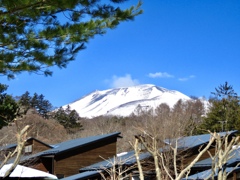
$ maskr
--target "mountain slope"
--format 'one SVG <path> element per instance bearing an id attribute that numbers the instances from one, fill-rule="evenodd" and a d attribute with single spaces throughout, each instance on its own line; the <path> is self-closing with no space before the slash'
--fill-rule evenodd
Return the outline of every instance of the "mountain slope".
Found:
<path id="1" fill-rule="evenodd" d="M 149 84 L 141 85 L 123 88 L 110 89 L 102 91 L 96 91 L 70 104 L 71 109 L 75 109 L 81 117 L 86 117 L 90 118 L 102 115 L 114 115 L 127 116 L 136 110 L 137 107 L 140 107 L 144 109 L 150 109 L 151 107 L 156 108 L 159 104 L 163 103 L 167 103 L 171 107 L 180 99 L 185 100 L 189 100 L 189 97 L 177 91 L 172 90 L 168 90 L 164 88 Z"/>

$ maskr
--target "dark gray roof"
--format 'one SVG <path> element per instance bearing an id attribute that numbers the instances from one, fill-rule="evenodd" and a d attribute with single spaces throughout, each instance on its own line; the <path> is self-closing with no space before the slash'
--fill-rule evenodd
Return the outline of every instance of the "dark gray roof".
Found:
<path id="1" fill-rule="evenodd" d="M 5 146 L 1 146 L 0 149 L 0 151 L 6 150 L 14 148 L 16 148 L 17 144 L 15 142 L 14 144 L 10 144 Z M 29 137 L 27 140 L 27 141 L 32 140 L 34 140 L 40 143 L 45 145 L 46 146 L 51 147 L 49 148 L 54 148 L 52 146 L 41 141 L 33 137 Z"/>
<path id="2" fill-rule="evenodd" d="M 234 150 L 230 153 L 229 157 L 231 157 L 227 162 L 227 166 L 229 167 L 236 164 L 240 162 L 240 149 L 236 149 Z M 207 158 L 207 159 L 202 160 L 196 163 L 193 167 L 193 168 L 202 167 L 210 168 L 212 165 L 212 160 L 211 158 Z"/>
<path id="3" fill-rule="evenodd" d="M 191 148 L 198 147 L 209 142 L 211 135 L 212 134 L 203 134 L 201 135 L 189 136 L 176 139 L 169 139 L 165 140 L 165 143 L 170 144 L 172 144 L 174 146 L 176 141 L 177 141 L 177 145 L 179 149 L 187 149 Z M 222 132 L 219 133 L 222 137 L 228 134 L 229 135 L 230 135 L 234 134 L 238 132 L 237 130 L 232 130 L 234 131 Z"/>
<path id="4" fill-rule="evenodd" d="M 67 178 L 63 178 L 60 180 L 88 180 L 89 178 L 93 178 L 100 175 L 99 172 L 100 171 L 89 171 L 81 173 L 66 177 Z"/>
<path id="5" fill-rule="evenodd" d="M 93 136 L 82 138 L 75 139 L 67 141 L 53 145 L 54 148 L 52 149 L 47 150 L 42 152 L 43 156 L 45 154 L 49 155 L 50 154 L 56 154 L 71 150 L 72 149 L 76 148 L 83 147 L 96 142 L 102 140 L 114 137 L 116 137 L 120 136 L 120 132 L 115 132 L 115 133 L 99 135 L 95 136 Z"/>
<path id="6" fill-rule="evenodd" d="M 44 141 L 40 141 L 40 140 L 33 137 L 29 137 L 27 140 L 27 141 L 32 140 L 34 140 L 50 148 L 53 148 L 53 146 L 43 142 Z"/>
<path id="7" fill-rule="evenodd" d="M 9 149 L 16 148 L 17 144 L 9 144 L 5 146 L 1 146 L 0 149 L 0 151 L 8 150 Z"/>
<path id="8" fill-rule="evenodd" d="M 195 174 L 187 177 L 188 178 L 184 178 L 181 180 L 202 180 L 211 179 L 210 176 L 212 172 L 210 168 L 209 170 L 208 170 L 198 173 Z M 227 169 L 226 167 L 226 171 L 227 173 L 231 173 L 235 172 L 240 171 L 240 167 L 228 167 Z M 214 179 L 217 177 L 217 174 L 215 174 Z"/>

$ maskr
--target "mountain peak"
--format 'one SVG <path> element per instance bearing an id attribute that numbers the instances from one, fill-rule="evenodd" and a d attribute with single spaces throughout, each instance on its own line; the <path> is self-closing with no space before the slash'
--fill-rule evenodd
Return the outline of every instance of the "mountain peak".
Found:
<path id="1" fill-rule="evenodd" d="M 86 96 L 70 104 L 71 109 L 75 109 L 81 117 L 86 117 L 90 118 L 102 115 L 110 115 L 127 116 L 134 112 L 138 106 L 146 107 L 150 107 L 155 108 L 162 103 L 167 103 L 171 107 L 180 99 L 187 100 L 191 98 L 177 91 L 171 90 L 166 89 L 152 84 L 143 84 L 139 85 L 128 87 L 115 88 L 101 91 L 97 91 L 93 92 Z"/>

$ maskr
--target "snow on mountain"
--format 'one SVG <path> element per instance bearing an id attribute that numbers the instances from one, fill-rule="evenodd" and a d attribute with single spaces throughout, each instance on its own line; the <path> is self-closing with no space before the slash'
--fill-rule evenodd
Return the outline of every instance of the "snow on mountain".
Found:
<path id="1" fill-rule="evenodd" d="M 150 84 L 142 85 L 128 87 L 118 88 L 92 92 L 88 95 L 70 104 L 68 104 L 71 109 L 75 109 L 81 117 L 86 117 L 90 118 L 102 115 L 112 115 L 127 116 L 134 112 L 138 106 L 143 108 L 150 109 L 151 107 L 155 108 L 162 103 L 167 103 L 171 108 L 179 99 L 188 100 L 191 98 L 179 92 L 174 90 L 170 90 Z"/>

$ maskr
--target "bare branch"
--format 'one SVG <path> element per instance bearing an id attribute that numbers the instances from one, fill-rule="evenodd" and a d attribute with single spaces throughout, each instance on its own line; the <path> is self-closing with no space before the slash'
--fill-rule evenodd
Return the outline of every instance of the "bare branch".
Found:
<path id="1" fill-rule="evenodd" d="M 12 157 L 17 151 L 17 155 L 15 159 L 13 164 L 12 165 L 5 174 L 4 177 L 4 178 L 10 175 L 10 174 L 16 167 L 20 160 L 22 152 L 24 148 L 24 145 L 26 140 L 27 132 L 30 126 L 28 125 L 24 127 L 17 135 L 17 144 L 18 144 L 15 150 L 11 155 Z M 8 159 L 10 157 L 9 155 Z"/>
<path id="2" fill-rule="evenodd" d="M 215 138 L 216 137 L 212 136 L 209 141 L 208 143 L 203 150 L 202 149 L 199 153 L 191 163 L 179 173 L 178 177 L 176 177 L 176 180 L 179 180 L 183 178 L 183 177 L 192 167 L 200 158 L 210 147 L 215 140 Z"/>
<path id="3" fill-rule="evenodd" d="M 144 180 L 144 177 L 142 168 L 139 157 L 140 150 L 139 147 L 139 139 L 137 138 L 135 138 L 135 142 L 133 147 L 134 147 L 136 162 L 137 160 L 137 164 L 139 172 L 139 176 L 140 180 Z"/>

